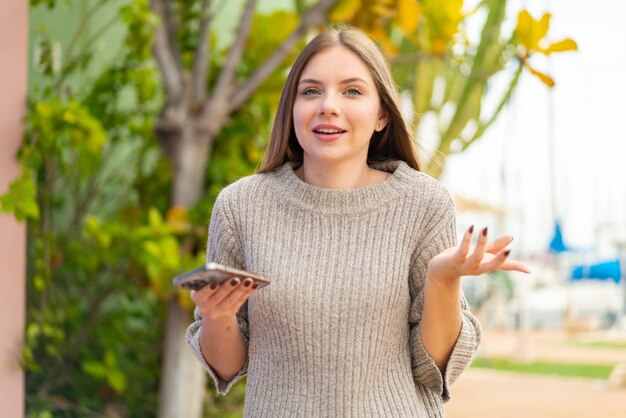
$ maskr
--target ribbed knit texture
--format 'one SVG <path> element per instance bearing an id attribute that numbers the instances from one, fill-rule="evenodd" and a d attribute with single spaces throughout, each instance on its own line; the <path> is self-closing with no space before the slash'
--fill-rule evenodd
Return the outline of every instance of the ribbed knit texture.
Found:
<path id="1" fill-rule="evenodd" d="M 385 181 L 359 189 L 322 189 L 304 182 L 296 176 L 294 163 L 288 162 L 273 172 L 245 177 L 223 189 L 216 200 L 210 224 L 207 259 L 268 276 L 272 283 L 251 297 L 238 313 L 240 329 L 248 343 L 248 362 L 230 382 L 220 380 L 202 356 L 198 339 L 201 318 L 197 312 L 187 334 L 188 341 L 198 359 L 213 378 L 220 394 L 225 394 L 235 382 L 248 373 L 244 416 L 254 417 L 444 417 L 442 402 L 449 398 L 448 387 L 469 364 L 480 340 L 480 326 L 469 310 L 464 297 L 460 299 L 463 315 L 461 332 L 443 376 L 423 346 L 419 328 L 422 312 L 426 265 L 431 258 L 456 242 L 455 210 L 450 194 L 434 179 L 412 169 L 403 161 L 395 160 L 375 164 L 371 166 L 392 173 Z"/>

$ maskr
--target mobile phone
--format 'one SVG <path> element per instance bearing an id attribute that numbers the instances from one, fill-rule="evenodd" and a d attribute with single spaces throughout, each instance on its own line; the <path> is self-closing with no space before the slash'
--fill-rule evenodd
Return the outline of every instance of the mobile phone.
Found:
<path id="1" fill-rule="evenodd" d="M 269 279 L 260 275 L 242 270 L 240 270 L 214 262 L 209 262 L 197 268 L 177 276 L 173 280 L 173 285 L 190 290 L 197 290 L 209 284 L 214 283 L 220 284 L 228 280 L 233 277 L 238 277 L 241 281 L 248 277 L 252 279 L 260 287 L 264 287 L 270 283 Z"/>

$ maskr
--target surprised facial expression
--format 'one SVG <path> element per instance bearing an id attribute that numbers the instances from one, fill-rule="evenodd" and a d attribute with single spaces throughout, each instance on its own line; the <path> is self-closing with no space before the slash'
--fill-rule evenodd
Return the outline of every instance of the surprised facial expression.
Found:
<path id="1" fill-rule="evenodd" d="M 353 52 L 342 46 L 334 46 L 319 53 L 311 58 L 302 71 L 298 84 L 297 96 L 294 104 L 293 113 L 294 127 L 297 138 L 304 151 L 305 157 L 327 162 L 348 159 L 357 162 L 366 161 L 369 143 L 374 131 L 382 131 L 388 120 L 381 110 L 379 94 L 370 71 L 366 64 Z"/>

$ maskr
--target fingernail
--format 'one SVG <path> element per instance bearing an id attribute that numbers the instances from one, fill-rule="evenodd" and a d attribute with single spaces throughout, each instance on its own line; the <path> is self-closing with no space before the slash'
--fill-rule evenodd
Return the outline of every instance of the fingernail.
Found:
<path id="1" fill-rule="evenodd" d="M 216 282 L 212 282 L 210 285 L 210 289 L 214 289 L 217 288 L 218 284 Z"/>
<path id="2" fill-rule="evenodd" d="M 488 228 L 489 227 L 485 227 L 482 231 L 482 235 L 485 236 L 487 236 Z"/>
<path id="3" fill-rule="evenodd" d="M 257 289 L 259 286 L 256 282 L 252 287 L 253 289 Z"/>
<path id="4" fill-rule="evenodd" d="M 508 257 L 511 251 L 512 250 L 507 250 L 504 252 L 504 256 L 507 257 Z"/>
<path id="5" fill-rule="evenodd" d="M 246 287 L 250 286 L 251 282 L 250 280 L 246 279 L 243 283 L 244 286 Z"/>
<path id="6" fill-rule="evenodd" d="M 469 232 L 470 234 L 473 233 L 474 229 L 474 225 L 471 225 L 469 228 Z"/>
<path id="7" fill-rule="evenodd" d="M 237 279 L 232 279 L 230 283 L 232 286 L 236 286 L 238 282 Z"/>

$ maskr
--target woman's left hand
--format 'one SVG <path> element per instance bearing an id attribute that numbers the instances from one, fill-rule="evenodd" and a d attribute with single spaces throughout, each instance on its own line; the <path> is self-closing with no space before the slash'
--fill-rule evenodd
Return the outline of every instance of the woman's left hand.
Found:
<path id="1" fill-rule="evenodd" d="M 526 264 L 508 257 L 511 250 L 506 247 L 514 240 L 511 236 L 504 236 L 497 239 L 491 244 L 487 245 L 487 228 L 481 229 L 476 245 L 471 244 L 474 229 L 472 225 L 465 233 L 461 242 L 458 246 L 449 248 L 431 259 L 428 265 L 428 276 L 446 279 L 458 278 L 469 275 L 478 275 L 499 270 L 514 270 L 530 274 L 530 269 Z"/>

